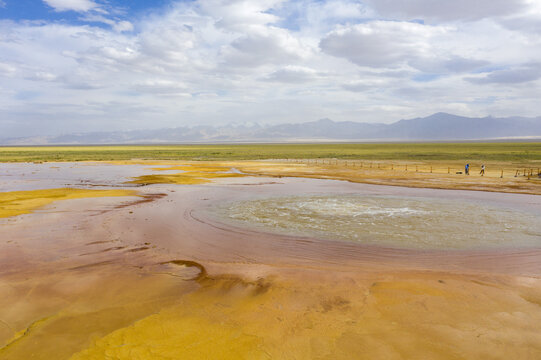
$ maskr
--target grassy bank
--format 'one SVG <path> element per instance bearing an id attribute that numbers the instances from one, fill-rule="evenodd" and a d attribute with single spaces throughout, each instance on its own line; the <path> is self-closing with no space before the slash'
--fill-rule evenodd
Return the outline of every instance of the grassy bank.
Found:
<path id="1" fill-rule="evenodd" d="M 138 159 L 177 160 L 235 160 L 325 158 L 378 160 L 449 161 L 501 161 L 523 163 L 541 161 L 541 143 L 523 142 L 519 143 L 396 143 L 374 144 L 279 144 L 215 145 L 111 146 L 57 146 L 35 147 L 0 147 L 0 162 L 70 161 L 108 161 Z"/>

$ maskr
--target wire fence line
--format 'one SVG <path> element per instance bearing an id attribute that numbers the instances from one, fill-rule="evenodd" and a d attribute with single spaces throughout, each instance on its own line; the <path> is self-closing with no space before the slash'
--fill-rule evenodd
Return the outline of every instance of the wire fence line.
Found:
<path id="1" fill-rule="evenodd" d="M 285 159 L 275 159 L 278 161 L 301 164 L 314 165 L 321 165 L 360 169 L 361 170 L 383 170 L 397 172 L 412 172 L 426 174 L 441 174 L 471 176 L 481 176 L 507 178 L 512 177 L 541 178 L 541 168 L 523 167 L 491 167 L 491 168 L 479 166 L 469 166 L 469 174 L 466 174 L 465 167 L 460 168 L 455 165 L 447 166 L 424 164 L 416 164 L 385 162 L 379 162 L 360 160 L 327 159 L 323 158 L 313 159 L 295 159 L 287 158 Z"/>

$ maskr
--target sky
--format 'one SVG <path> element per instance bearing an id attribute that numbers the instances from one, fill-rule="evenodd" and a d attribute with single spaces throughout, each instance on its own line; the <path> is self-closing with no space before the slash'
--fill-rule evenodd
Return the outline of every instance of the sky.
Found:
<path id="1" fill-rule="evenodd" d="M 127 130 L 204 125 L 297 123 L 329 118 L 335 121 L 377 122 L 390 123 L 401 119 L 426 116 L 436 112 L 447 112 L 464 116 L 541 116 L 541 0 L 297 0 L 152 0 L 0 0 L 0 138 L 64 134 L 78 132 Z"/>

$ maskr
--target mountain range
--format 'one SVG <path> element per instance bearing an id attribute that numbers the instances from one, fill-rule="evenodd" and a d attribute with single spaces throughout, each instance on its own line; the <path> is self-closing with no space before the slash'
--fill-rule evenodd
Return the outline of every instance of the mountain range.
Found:
<path id="1" fill-rule="evenodd" d="M 75 145 L 86 144 L 134 144 L 247 142 L 300 142 L 337 141 L 352 142 L 385 141 L 430 141 L 483 140 L 530 138 L 541 138 L 541 118 L 512 117 L 500 118 L 494 117 L 472 118 L 443 113 L 436 113 L 427 117 L 402 120 L 389 124 L 358 122 L 335 122 L 329 119 L 323 119 L 311 122 L 263 126 L 259 125 L 243 126 L 202 126 L 167 128 L 151 130 L 140 130 L 67 134 L 58 136 L 8 138 L 0 139 L 0 145 L 36 145 L 71 144 Z"/>

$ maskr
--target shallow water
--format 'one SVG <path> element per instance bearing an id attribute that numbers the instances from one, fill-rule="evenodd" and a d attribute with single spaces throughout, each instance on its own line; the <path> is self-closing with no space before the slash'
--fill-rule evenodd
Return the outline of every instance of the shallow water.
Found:
<path id="1" fill-rule="evenodd" d="M 144 165 L 119 165 L 103 163 L 82 162 L 78 163 L 68 162 L 63 163 L 0 163 L 0 192 L 15 191 L 23 191 L 54 188 L 69 187 L 81 188 L 108 187 L 127 187 L 130 185 L 124 183 L 137 176 L 157 173 L 162 174 L 182 172 L 178 170 L 171 171 L 153 170 L 150 168 L 160 168 L 156 166 Z"/>
<path id="2" fill-rule="evenodd" d="M 378 246 L 419 249 L 436 249 L 455 250 L 497 248 L 536 247 L 541 246 L 541 224 L 537 213 L 522 211 L 504 207 L 493 206 L 478 202 L 469 202 L 461 200 L 407 197 L 350 195 L 318 195 L 316 196 L 301 196 L 279 197 L 238 202 L 223 206 L 217 210 L 218 214 L 228 220 L 240 225 L 283 234 L 303 236 L 312 236 L 325 239 L 349 241 Z"/>
<path id="3" fill-rule="evenodd" d="M 541 359 L 541 277 L 541 249 L 532 248 L 539 239 L 540 198 L 522 195 L 401 188 L 312 179 L 280 178 L 228 178 L 224 181 L 202 185 L 159 184 L 137 187 L 144 199 L 94 198 L 60 201 L 33 213 L 5 219 L 0 225 L 0 359 L 9 359 L 247 359 L 468 359 Z M 154 173 L 147 165 L 65 164 L 21 164 L 0 166 L 0 190 L 28 190 L 44 187 L 120 186 L 131 176 Z M 482 247 L 488 251 L 416 251 L 422 249 L 448 249 L 455 245 Z M 221 217 L 243 227 L 255 227 L 256 232 L 214 221 L 217 207 Z M 359 244 L 378 244 L 396 248 L 369 247 Z M 304 237 L 281 236 L 270 232 L 300 235 Z"/>

